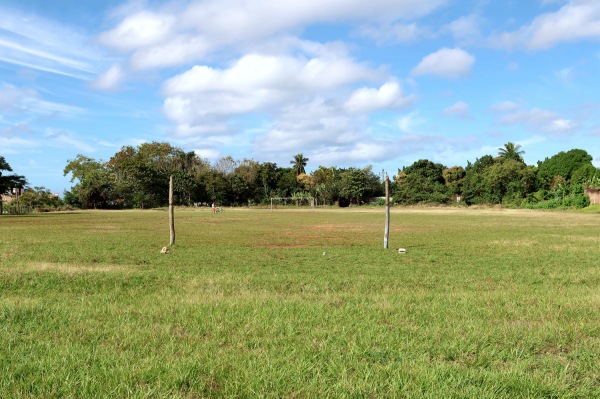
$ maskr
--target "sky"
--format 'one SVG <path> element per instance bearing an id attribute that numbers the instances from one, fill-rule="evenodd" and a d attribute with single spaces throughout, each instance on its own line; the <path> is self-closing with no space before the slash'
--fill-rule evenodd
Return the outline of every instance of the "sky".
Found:
<path id="1" fill-rule="evenodd" d="M 166 142 L 213 162 L 223 156 L 289 166 L 293 156 L 301 152 L 308 160 L 308 172 L 321 166 L 354 167 L 372 166 L 374 172 L 395 175 L 399 169 L 423 158 L 449 166 L 464 166 L 487 154 L 496 156 L 506 142 L 521 144 L 527 164 L 533 165 L 564 150 L 585 149 L 594 159 L 594 165 L 600 168 L 600 1 L 594 0 L 274 0 L 1 0 L 0 5 L 0 153 L 17 173 L 26 176 L 31 187 L 44 187 L 61 195 L 73 185 L 63 171 L 68 162 L 80 154 L 107 162 L 121 147 L 155 141 Z"/>

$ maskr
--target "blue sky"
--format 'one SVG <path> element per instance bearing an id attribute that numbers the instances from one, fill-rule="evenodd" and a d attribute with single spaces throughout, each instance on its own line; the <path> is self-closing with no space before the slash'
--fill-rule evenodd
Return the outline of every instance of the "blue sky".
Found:
<path id="1" fill-rule="evenodd" d="M 163 140 L 213 161 L 223 156 L 288 165 L 294 154 L 302 153 L 309 158 L 308 171 L 324 166 L 367 166 L 394 175 L 398 169 L 424 158 L 449 166 L 461 165 L 487 154 L 494 155 L 507 141 L 522 145 L 528 165 L 574 147 L 587 150 L 600 167 L 600 2 L 596 0 L 305 0 L 297 3 L 277 0 L 176 0 L 172 1 L 64 0 L 3 0 L 0 4 L 0 152 L 17 173 L 27 176 L 31 186 L 44 186 L 59 194 L 72 185 L 62 172 L 68 161 L 80 154 L 106 161 L 123 146 Z"/>

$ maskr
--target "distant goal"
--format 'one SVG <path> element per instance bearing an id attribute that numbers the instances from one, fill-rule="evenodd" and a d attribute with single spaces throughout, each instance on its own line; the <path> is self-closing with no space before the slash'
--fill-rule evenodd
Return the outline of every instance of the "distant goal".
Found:
<path id="1" fill-rule="evenodd" d="M 295 196 L 293 197 L 274 197 L 270 198 L 270 202 L 271 210 L 280 206 L 284 207 L 289 206 L 304 206 L 302 205 L 314 207 L 315 203 L 314 197 L 310 196 Z"/>

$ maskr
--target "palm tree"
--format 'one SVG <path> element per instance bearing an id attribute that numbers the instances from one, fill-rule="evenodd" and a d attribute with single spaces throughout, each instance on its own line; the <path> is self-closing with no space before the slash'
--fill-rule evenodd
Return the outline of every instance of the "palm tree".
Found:
<path id="1" fill-rule="evenodd" d="M 298 153 L 300 154 L 295 155 L 293 160 L 289 163 L 293 165 L 292 169 L 296 174 L 297 175 L 304 173 L 305 173 L 305 167 L 309 159 L 304 157 L 302 153 Z"/>
<path id="2" fill-rule="evenodd" d="M 504 148 L 499 148 L 499 158 L 503 160 L 513 159 L 519 162 L 524 162 L 522 155 L 526 152 L 521 149 L 521 145 L 512 143 L 513 142 L 509 142 L 504 145 Z"/>

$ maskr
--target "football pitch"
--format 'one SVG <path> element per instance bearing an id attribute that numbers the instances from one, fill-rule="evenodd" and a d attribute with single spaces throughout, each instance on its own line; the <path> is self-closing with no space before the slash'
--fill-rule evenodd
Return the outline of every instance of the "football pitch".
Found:
<path id="1" fill-rule="evenodd" d="M 600 398 L 600 214 L 557 211 L 439 208 L 392 208 L 388 250 L 383 248 L 385 209 L 379 208 L 255 209 L 227 209 L 216 215 L 208 208 L 175 210 L 176 242 L 165 255 L 160 250 L 170 242 L 167 210 L 123 211 L 87 211 L 0 217 L 0 398 L 221 398 L 226 397 L 317 398 Z"/>

